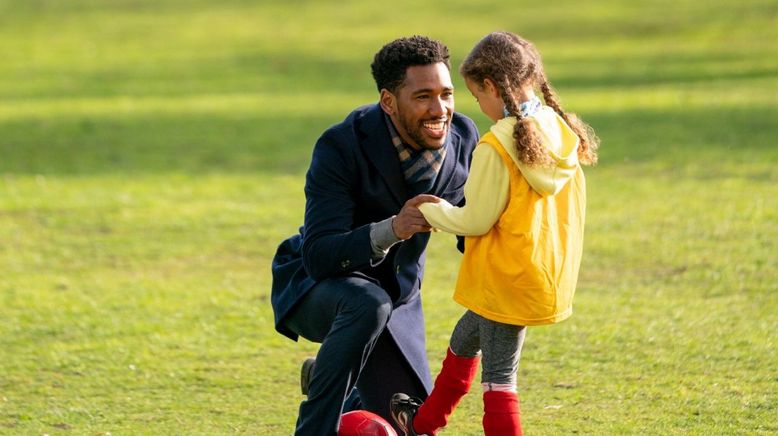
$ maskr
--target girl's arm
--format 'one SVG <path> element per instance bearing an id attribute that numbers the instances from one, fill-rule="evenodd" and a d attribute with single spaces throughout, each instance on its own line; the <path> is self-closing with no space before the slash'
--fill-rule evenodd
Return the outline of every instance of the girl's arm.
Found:
<path id="1" fill-rule="evenodd" d="M 508 171 L 497 152 L 490 145 L 482 143 L 477 146 L 473 153 L 473 158 L 469 175 L 464 187 L 464 192 L 466 203 L 463 207 L 456 207 L 444 200 L 437 203 L 423 203 L 419 208 L 429 223 L 435 228 L 451 233 L 464 236 L 475 236 L 487 233 L 499 218 L 507 203 L 509 188 L 509 176 Z"/>

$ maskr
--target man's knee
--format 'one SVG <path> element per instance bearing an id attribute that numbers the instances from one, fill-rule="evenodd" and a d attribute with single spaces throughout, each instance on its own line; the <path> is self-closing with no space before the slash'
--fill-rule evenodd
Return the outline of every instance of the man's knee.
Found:
<path id="1" fill-rule="evenodd" d="M 386 325 L 391 315 L 393 305 L 391 299 L 385 291 L 378 286 L 364 288 L 363 292 L 357 294 L 352 298 L 347 303 L 351 312 L 355 315 L 356 320 L 365 331 L 371 331 L 380 332 Z"/>

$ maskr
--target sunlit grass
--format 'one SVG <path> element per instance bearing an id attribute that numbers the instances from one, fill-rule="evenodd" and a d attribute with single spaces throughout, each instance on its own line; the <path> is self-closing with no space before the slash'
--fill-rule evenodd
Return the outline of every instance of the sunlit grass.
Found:
<path id="1" fill-rule="evenodd" d="M 302 224 L 304 174 L 315 138 L 355 107 L 377 99 L 368 66 L 377 48 L 397 36 L 423 32 L 449 44 L 454 68 L 483 33 L 505 27 L 536 41 L 564 105 L 592 124 L 603 141 L 599 166 L 587 169 L 589 193 L 585 254 L 573 319 L 557 326 L 530 330 L 518 379 L 527 434 L 775 434 L 777 358 L 776 354 L 778 235 L 778 45 L 778 7 L 772 2 L 617 1 L 516 4 L 457 0 L 444 4 L 396 1 L 390 10 L 367 2 L 80 0 L 0 1 L 0 297 L 0 434 L 216 434 L 237 433 L 291 434 L 297 412 L 299 363 L 318 348 L 309 342 L 293 343 L 274 332 L 269 300 L 271 258 L 278 243 Z M 459 262 L 450 235 L 433 236 L 424 286 L 429 354 L 434 373 L 439 367 L 451 329 L 463 309 L 450 300 Z M 476 388 L 455 414 L 447 434 L 480 434 L 481 395 Z M 457 109 L 473 117 L 483 131 L 490 126 L 456 73 Z"/>

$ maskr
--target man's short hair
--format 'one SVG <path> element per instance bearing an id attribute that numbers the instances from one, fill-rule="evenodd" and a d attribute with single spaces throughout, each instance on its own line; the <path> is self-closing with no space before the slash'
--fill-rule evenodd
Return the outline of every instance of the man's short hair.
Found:
<path id="1" fill-rule="evenodd" d="M 415 35 L 410 37 L 397 39 L 387 44 L 375 55 L 371 68 L 379 93 L 384 88 L 395 94 L 397 89 L 405 80 L 407 67 L 429 65 L 443 62 L 450 71 L 449 54 L 447 46 L 440 42 L 423 36 Z"/>

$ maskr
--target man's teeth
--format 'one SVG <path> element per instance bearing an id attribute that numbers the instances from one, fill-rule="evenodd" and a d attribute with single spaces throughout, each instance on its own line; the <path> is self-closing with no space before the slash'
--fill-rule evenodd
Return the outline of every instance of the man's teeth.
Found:
<path id="1" fill-rule="evenodd" d="M 436 131 L 439 131 L 444 129 L 445 122 L 444 121 L 440 121 L 438 122 L 424 122 L 423 125 L 425 128 Z"/>

